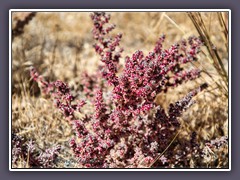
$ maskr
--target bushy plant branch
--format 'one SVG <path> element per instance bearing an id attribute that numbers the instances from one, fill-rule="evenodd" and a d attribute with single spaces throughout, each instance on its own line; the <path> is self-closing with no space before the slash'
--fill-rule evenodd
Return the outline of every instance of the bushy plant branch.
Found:
<path id="1" fill-rule="evenodd" d="M 127 56 L 121 72 L 119 70 L 121 54 L 124 50 L 120 46 L 122 35 L 111 36 L 111 32 L 115 29 L 115 25 L 109 25 L 110 16 L 102 12 L 96 12 L 91 15 L 93 22 L 93 36 L 97 42 L 94 46 L 96 53 L 100 55 L 100 59 L 103 64 L 99 66 L 100 71 L 95 74 L 101 74 L 104 83 L 99 85 L 99 81 L 85 73 L 82 92 L 80 92 L 88 98 L 94 97 L 92 114 L 88 114 L 83 118 L 78 118 L 76 112 L 84 113 L 83 107 L 86 103 L 85 99 L 77 101 L 71 93 L 70 89 L 67 84 L 59 80 L 48 83 L 38 74 L 34 68 L 31 71 L 31 75 L 35 81 L 39 83 L 45 93 L 50 94 L 53 99 L 56 106 L 70 122 L 75 130 L 76 138 L 70 140 L 70 146 L 79 162 L 81 167 L 109 168 L 138 167 L 143 164 L 147 167 L 154 162 L 154 159 L 167 147 L 179 128 L 180 125 L 179 116 L 195 102 L 191 99 L 208 86 L 204 84 L 188 93 L 185 97 L 175 103 L 170 104 L 167 112 L 154 101 L 157 94 L 166 92 L 169 88 L 173 88 L 187 81 L 194 80 L 200 76 L 201 71 L 197 69 L 184 70 L 181 65 L 197 60 L 197 55 L 200 49 L 202 42 L 197 37 L 190 37 L 188 41 L 184 40 L 171 46 L 169 49 L 163 49 L 163 43 L 166 37 L 163 35 L 158 39 L 155 46 L 152 51 L 145 56 L 142 51 L 136 51 L 131 57 Z M 161 162 L 154 165 L 163 165 L 169 160 L 164 156 L 160 157 Z M 111 89 L 106 87 L 111 85 Z"/>

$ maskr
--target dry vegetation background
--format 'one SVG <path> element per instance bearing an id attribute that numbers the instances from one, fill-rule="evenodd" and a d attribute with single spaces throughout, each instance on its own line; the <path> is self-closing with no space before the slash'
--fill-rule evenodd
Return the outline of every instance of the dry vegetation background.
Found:
<path id="1" fill-rule="evenodd" d="M 56 167 L 78 167 L 76 162 L 68 145 L 68 140 L 74 135 L 71 127 L 59 111 L 53 105 L 49 97 L 42 95 L 36 83 L 31 80 L 29 73 L 29 67 L 34 66 L 47 79 L 52 81 L 59 79 L 69 84 L 72 89 L 77 91 L 81 75 L 83 71 L 94 72 L 99 62 L 99 58 L 92 46 L 94 42 L 91 32 L 92 26 L 92 22 L 88 12 L 38 12 L 22 29 L 22 33 L 20 33 L 12 40 L 12 132 L 16 133 L 28 139 L 33 139 L 40 149 L 45 149 L 57 144 L 62 145 L 62 149 L 59 157 L 56 163 Z M 199 61 L 192 65 L 204 71 L 199 79 L 180 86 L 174 90 L 170 90 L 167 94 L 159 94 L 156 101 L 165 108 L 171 103 L 179 99 L 189 92 L 189 90 L 204 82 L 209 83 L 209 88 L 205 91 L 199 94 L 196 99 L 197 103 L 185 112 L 181 119 L 182 129 L 176 141 L 180 140 L 182 136 L 190 136 L 191 132 L 195 131 L 199 142 L 203 146 L 205 142 L 228 134 L 228 88 L 226 82 L 216 69 L 215 62 L 211 57 L 207 48 L 203 47 L 203 53 L 200 54 Z M 111 12 L 111 22 L 117 25 L 113 33 L 123 33 L 121 44 L 124 48 L 123 57 L 133 54 L 137 50 L 141 50 L 147 54 L 154 46 L 156 41 L 161 34 L 166 34 L 165 48 L 182 39 L 193 35 L 200 36 L 196 28 L 187 13 L 179 12 Z M 223 27 L 219 22 L 219 15 L 215 12 L 202 12 L 201 16 L 205 24 L 205 27 L 210 39 L 216 47 L 224 67 L 228 72 L 228 41 L 225 36 Z M 228 163 L 227 147 L 219 152 L 214 152 L 215 154 L 219 153 L 217 164 L 206 164 L 206 167 L 226 167 Z M 30 14 L 22 12 L 13 12 L 12 17 L 12 28 L 16 28 L 18 20 L 23 20 Z M 220 13 L 227 26 L 228 18 L 227 13 Z M 26 167 L 20 160 L 15 167 Z"/>

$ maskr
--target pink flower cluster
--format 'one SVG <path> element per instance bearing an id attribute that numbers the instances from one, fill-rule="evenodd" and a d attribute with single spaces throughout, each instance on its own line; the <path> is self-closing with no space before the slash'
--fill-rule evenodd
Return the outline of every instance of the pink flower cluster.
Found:
<path id="1" fill-rule="evenodd" d="M 94 111 L 83 118 L 77 118 L 74 113 L 77 111 L 81 112 L 86 102 L 82 100 L 75 102 L 75 97 L 70 93 L 70 89 L 66 84 L 59 80 L 52 83 L 46 83 L 40 75 L 34 70 L 30 71 L 33 79 L 39 82 L 43 88 L 44 92 L 51 94 L 54 99 L 56 107 L 60 109 L 67 118 L 71 120 L 76 133 L 76 138 L 70 140 L 70 146 L 79 162 L 82 167 L 109 168 L 138 167 L 142 165 L 149 166 L 156 156 L 166 148 L 181 124 L 178 119 L 181 115 L 183 111 L 190 107 L 194 102 L 192 99 L 196 94 L 208 86 L 205 84 L 187 94 L 184 98 L 173 104 L 170 103 L 168 113 L 153 101 L 157 94 L 166 92 L 168 88 L 177 86 L 189 80 L 193 80 L 200 76 L 200 70 L 194 69 L 184 71 L 181 65 L 193 61 L 197 60 L 197 55 L 202 44 L 198 38 L 194 37 L 190 37 L 188 41 L 184 40 L 179 43 L 173 45 L 168 49 L 162 49 L 165 37 L 164 35 L 159 38 L 152 52 L 145 56 L 142 51 L 137 51 L 130 57 L 126 56 L 123 70 L 119 72 L 119 61 L 123 48 L 120 47 L 121 33 L 113 37 L 109 34 L 115 27 L 115 25 L 109 25 L 110 16 L 102 12 L 96 12 L 90 15 L 94 24 L 93 35 L 97 42 L 94 46 L 96 52 L 100 55 L 100 59 L 103 64 L 100 68 L 104 85 L 98 84 L 100 81 L 85 73 L 85 79 L 82 83 L 82 94 L 89 98 L 94 95 Z M 164 165 L 168 163 L 168 157 L 162 156 L 158 165 Z M 106 83 L 111 86 L 108 89 Z"/>
<path id="2" fill-rule="evenodd" d="M 73 101 L 75 97 L 71 94 L 70 89 L 67 85 L 67 84 L 59 80 L 58 80 L 55 82 L 49 82 L 51 83 L 46 82 L 42 76 L 38 74 L 38 73 L 35 68 L 31 68 L 30 73 L 31 77 L 40 84 L 41 87 L 44 93 L 49 94 L 51 94 L 54 99 L 54 103 L 56 107 L 62 111 L 65 116 L 72 120 L 72 119 L 76 118 L 74 116 L 74 111 L 79 111 L 80 113 L 81 108 L 85 105 L 85 101 L 83 100 L 78 101 L 77 103 L 73 103 Z"/>
<path id="3" fill-rule="evenodd" d="M 123 73 L 119 77 L 116 75 L 117 71 L 117 67 L 122 49 L 123 48 L 118 48 L 122 35 L 118 35 L 114 37 L 105 37 L 116 27 L 113 25 L 107 25 L 111 17 L 103 12 L 99 12 L 91 15 L 94 23 L 93 35 L 98 42 L 99 43 L 94 46 L 96 51 L 100 56 L 101 60 L 104 64 L 103 76 L 108 82 L 114 86 L 112 94 L 112 98 L 119 110 L 127 113 L 124 114 L 131 114 L 136 115 L 142 112 L 148 111 L 153 108 L 153 101 L 157 94 L 165 90 L 165 92 L 169 86 L 176 86 L 182 83 L 199 77 L 200 73 L 199 69 L 193 69 L 186 71 L 182 71 L 179 64 L 184 64 L 191 61 L 196 60 L 199 49 L 202 43 L 197 37 L 189 37 L 188 43 L 184 40 L 179 44 L 172 45 L 169 49 L 165 50 L 162 49 L 162 44 L 165 38 L 165 35 L 161 36 L 157 42 L 152 52 L 151 52 L 145 57 L 142 51 L 137 51 L 130 57 L 126 57 Z M 169 77 L 170 72 L 174 74 Z"/>

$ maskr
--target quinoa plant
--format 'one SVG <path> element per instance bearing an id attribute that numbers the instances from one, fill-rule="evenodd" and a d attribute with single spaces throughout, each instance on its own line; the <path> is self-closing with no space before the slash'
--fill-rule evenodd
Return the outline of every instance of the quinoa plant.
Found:
<path id="1" fill-rule="evenodd" d="M 91 18 L 93 22 L 93 36 L 96 42 L 93 46 L 100 58 L 101 64 L 95 74 L 90 75 L 85 72 L 82 77 L 80 93 L 81 99 L 74 95 L 68 85 L 60 80 L 53 82 L 47 82 L 33 67 L 31 70 L 31 77 L 38 82 L 43 92 L 50 95 L 53 98 L 54 104 L 63 114 L 75 130 L 75 138 L 69 140 L 69 144 L 81 167 L 86 168 L 127 168 L 150 167 L 176 167 L 183 164 L 187 166 L 189 165 L 183 161 L 187 154 L 195 155 L 198 146 L 196 142 L 196 133 L 192 134 L 191 139 L 185 149 L 180 152 L 178 156 L 175 156 L 173 149 L 169 148 L 179 131 L 181 126 L 180 118 L 183 112 L 189 108 L 194 102 L 192 98 L 208 86 L 204 84 L 192 90 L 181 99 L 174 103 L 169 104 L 168 110 L 165 110 L 159 105 L 155 101 L 156 96 L 160 93 L 165 93 L 170 88 L 174 88 L 185 82 L 194 80 L 200 76 L 201 71 L 198 69 L 184 69 L 183 65 L 197 60 L 197 55 L 200 51 L 203 42 L 198 38 L 193 36 L 174 44 L 169 49 L 163 49 L 163 44 L 166 37 L 163 35 L 158 39 L 152 51 L 145 55 L 142 51 L 138 50 L 131 56 L 127 56 L 123 65 L 119 61 L 122 56 L 123 48 L 119 45 L 123 34 L 112 35 L 111 31 L 115 30 L 115 25 L 109 24 L 110 19 L 110 15 L 103 12 L 96 12 L 91 14 Z M 84 107 L 90 103 L 92 104 L 91 112 L 86 112 Z M 185 155 L 186 148 L 188 152 Z"/>

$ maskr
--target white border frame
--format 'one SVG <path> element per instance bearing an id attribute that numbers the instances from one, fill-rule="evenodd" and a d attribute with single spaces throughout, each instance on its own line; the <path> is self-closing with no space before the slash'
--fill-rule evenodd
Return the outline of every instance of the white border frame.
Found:
<path id="1" fill-rule="evenodd" d="M 9 68 L 9 171 L 231 171 L 231 10 L 229 9 L 10 9 L 9 12 Z M 12 56 L 11 58 L 12 52 L 12 12 L 47 12 L 78 12 L 76 11 L 82 12 L 106 11 L 107 12 L 153 12 L 151 11 L 160 12 L 201 12 L 206 12 L 210 11 L 215 12 L 224 12 L 222 11 L 228 12 L 229 16 L 229 51 L 228 66 L 229 72 L 228 70 L 229 76 L 229 97 L 228 101 L 229 111 L 228 118 L 229 148 L 229 168 L 227 169 L 173 169 L 175 168 L 169 169 L 114 169 L 88 169 L 86 168 L 82 169 L 78 168 L 74 169 L 56 169 L 27 169 L 29 168 L 23 169 L 17 169 L 11 167 L 12 163 L 11 162 L 11 132 L 12 110 L 12 91 L 11 87 L 12 79 Z"/>

